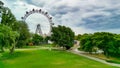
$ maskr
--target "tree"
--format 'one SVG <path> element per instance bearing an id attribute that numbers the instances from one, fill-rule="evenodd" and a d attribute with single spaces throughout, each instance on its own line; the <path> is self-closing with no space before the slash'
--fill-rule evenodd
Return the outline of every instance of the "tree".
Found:
<path id="1" fill-rule="evenodd" d="M 2 11 L 4 3 L 1 1 L 0 2 L 0 14 Z"/>
<path id="2" fill-rule="evenodd" d="M 110 56 L 119 56 L 120 54 L 120 34 L 115 34 L 107 32 L 97 32 L 93 34 L 85 34 L 80 37 L 80 43 L 81 41 L 80 46 L 81 44 L 80 48 L 85 51 L 89 52 L 93 52 L 95 48 L 97 51 L 98 49 L 103 50 L 105 56 L 109 57 Z"/>
<path id="3" fill-rule="evenodd" d="M 37 34 L 34 34 L 33 38 L 32 39 L 34 45 L 38 45 L 43 42 L 43 37 Z"/>
<path id="4" fill-rule="evenodd" d="M 50 36 L 46 36 L 46 38 L 45 36 L 43 42 L 46 44 L 48 44 L 48 41 L 52 38 Z"/>
<path id="5" fill-rule="evenodd" d="M 114 34 L 114 41 L 115 51 L 114 49 L 113 53 L 110 54 L 114 56 L 119 56 L 120 58 L 120 34 Z"/>
<path id="6" fill-rule="evenodd" d="M 2 48 L 6 47 L 9 48 L 10 46 L 10 53 L 13 53 L 15 45 L 17 45 L 14 43 L 16 43 L 18 36 L 19 38 L 19 33 L 15 32 L 17 31 L 11 31 L 13 30 L 9 27 L 5 25 L 0 24 L 0 39 L 1 51 L 4 52 L 4 49 Z"/>
<path id="7" fill-rule="evenodd" d="M 8 27 L 4 25 L 1 25 L 0 23 L 0 41 L 1 51 L 4 52 L 4 49 L 3 48 L 9 43 L 7 37 L 8 39 L 9 33 L 10 30 L 12 30 Z"/>
<path id="8" fill-rule="evenodd" d="M 82 35 L 80 39 L 81 43 L 79 44 L 81 45 L 80 48 L 85 51 L 91 53 L 94 47 L 92 40 L 94 40 L 92 38 L 92 34 L 86 34 Z"/>
<path id="9" fill-rule="evenodd" d="M 74 43 L 74 36 L 75 36 L 73 31 L 68 27 L 58 25 L 60 26 L 57 27 L 53 27 L 52 29 L 52 33 L 51 40 L 55 42 L 54 43 L 58 44 L 60 46 L 66 47 L 66 49 L 70 49 L 70 47 L 72 47 Z"/>
<path id="10" fill-rule="evenodd" d="M 16 31 L 18 31 L 20 34 L 20 36 L 18 40 L 17 47 L 19 48 L 25 46 L 27 44 L 27 40 L 30 38 L 30 34 L 29 31 L 28 26 L 25 22 L 21 21 L 17 21 L 14 25 L 13 29 Z"/>
<path id="11" fill-rule="evenodd" d="M 5 44 L 3 45 L 8 44 L 12 46 L 10 50 L 11 50 L 12 53 L 14 49 L 14 45 L 18 44 L 17 45 L 17 47 L 22 47 L 24 44 L 25 46 L 27 41 L 26 40 L 31 37 L 29 37 L 30 35 L 29 34 L 29 30 L 27 24 L 25 22 L 21 21 L 17 21 L 15 17 L 12 13 L 10 9 L 6 7 L 4 7 L 2 2 L 0 1 L 1 6 L 0 4 L 1 17 L 2 19 L 1 20 L 1 24 L 4 25 L 8 26 L 10 29 L 3 27 L 4 28 L 10 30 L 8 31 L 9 33 L 9 39 L 5 41 L 10 42 L 8 43 L 3 44 L 5 43 L 2 44 L 1 42 L 2 45 Z M 16 43 L 15 41 L 17 40 L 13 40 L 17 37 L 18 42 Z M 4 35 L 1 34 L 1 39 Z M 18 34 L 20 34 L 20 36 L 18 39 Z"/>
<path id="12" fill-rule="evenodd" d="M 2 6 L 5 4 L 1 2 L 3 1 L 0 1 L 0 5 L 1 19 L 1 26 L 0 24 L 1 28 L 0 31 L 1 39 L 0 37 L 1 43 L 0 41 L 1 46 L 1 50 L 4 51 L 3 47 L 8 46 L 6 47 L 11 46 L 11 50 L 10 48 L 11 54 L 13 52 L 16 41 L 16 39 L 19 35 L 20 34 L 15 31 L 13 31 L 13 29 L 11 28 L 13 28 L 16 21 L 16 19 L 9 8 Z"/>
<path id="13" fill-rule="evenodd" d="M 13 31 L 17 31 L 20 35 L 19 39 L 17 40 L 19 40 L 17 44 L 17 47 L 21 47 L 25 45 L 26 45 L 27 41 L 26 41 L 29 37 L 30 39 L 30 35 L 28 27 L 26 23 L 22 21 L 17 21 L 15 17 L 12 13 L 10 9 L 6 7 L 3 6 L 1 9 L 2 11 L 1 10 L 2 14 L 2 15 L 1 19 L 2 17 L 1 24 L 3 24 L 9 26 L 11 28 L 12 28 Z"/>
<path id="14" fill-rule="evenodd" d="M 19 33 L 15 31 L 10 31 L 10 34 L 8 40 L 9 38 L 10 47 L 11 45 L 10 50 L 11 55 L 14 51 L 16 45 L 18 41 L 19 35 Z"/>
<path id="15" fill-rule="evenodd" d="M 94 34 L 94 46 L 95 44 L 98 48 L 103 50 L 105 55 L 108 56 L 110 56 L 111 51 L 115 51 L 115 48 L 114 41 L 115 43 L 114 34 L 106 32 L 97 32 L 95 33 Z"/>
<path id="16" fill-rule="evenodd" d="M 1 0 L 0 2 L 0 6 L 3 6 L 4 4 Z"/>
<path id="17" fill-rule="evenodd" d="M 5 7 L 1 8 L 2 10 L 2 17 L 1 24 L 7 25 L 8 26 L 12 28 L 13 28 L 16 21 L 16 20 L 15 16 L 14 16 L 9 8 Z"/>
<path id="18" fill-rule="evenodd" d="M 93 49 L 96 48 L 104 51 L 104 55 L 106 55 L 108 57 L 113 55 L 117 55 L 120 54 L 119 52 L 120 50 L 119 46 L 120 48 L 120 37 L 118 37 L 118 35 L 107 32 L 97 32 L 93 34 L 86 34 L 82 35 L 81 40 L 80 38 L 81 44 L 80 42 L 81 46 L 81 50 L 82 49 L 85 51 L 89 52 L 93 52 Z"/>
<path id="19" fill-rule="evenodd" d="M 75 38 L 76 40 L 80 40 L 82 35 L 80 34 L 76 35 Z"/>

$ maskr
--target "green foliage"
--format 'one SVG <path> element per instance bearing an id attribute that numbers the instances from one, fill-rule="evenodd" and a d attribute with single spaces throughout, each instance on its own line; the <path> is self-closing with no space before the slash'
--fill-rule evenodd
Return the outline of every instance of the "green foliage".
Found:
<path id="1" fill-rule="evenodd" d="M 16 19 L 9 8 L 5 7 L 3 7 L 2 10 L 2 17 L 1 24 L 7 25 L 8 26 L 12 28 L 13 28 L 16 21 Z"/>
<path id="2" fill-rule="evenodd" d="M 4 51 L 3 48 L 4 47 L 12 47 L 10 49 L 15 46 L 16 40 L 19 36 L 19 35 L 20 34 L 15 31 L 11 31 L 13 30 L 9 27 L 5 25 L 0 24 L 0 42 L 1 50 Z"/>
<path id="3" fill-rule="evenodd" d="M 5 41 L 5 43 L 1 43 L 2 47 L 3 45 L 3 44 L 8 46 L 8 45 L 13 47 L 10 47 L 10 51 L 13 52 L 14 48 L 14 47 L 17 43 L 17 47 L 23 47 L 21 46 L 26 45 L 26 41 L 29 37 L 29 32 L 28 27 L 26 23 L 21 21 L 17 21 L 15 17 L 12 13 L 10 9 L 6 7 L 2 6 L 0 9 L 2 14 L 1 16 L 2 20 L 1 18 L 1 24 L 8 26 L 9 26 L 10 30 L 6 28 L 4 28 L 8 33 L 9 31 L 9 36 L 8 40 Z M 6 37 L 8 36 L 7 34 Z M 4 33 L 6 33 L 5 31 Z M 3 37 L 2 35 L 1 37 Z"/>
<path id="4" fill-rule="evenodd" d="M 92 50 L 94 46 L 92 44 L 92 34 L 86 34 L 82 35 L 80 40 L 81 42 L 81 49 L 85 50 L 87 52 L 92 52 Z"/>
<path id="5" fill-rule="evenodd" d="M 80 42 L 81 46 L 81 50 L 82 49 L 88 52 L 93 52 L 94 48 L 99 49 L 104 51 L 104 53 L 107 57 L 112 56 L 119 56 L 120 54 L 120 36 L 119 35 L 106 32 L 97 32 L 93 34 L 86 34 L 82 35 L 81 39 L 80 37 L 81 44 Z"/>
<path id="6" fill-rule="evenodd" d="M 2 14 L 1 16 L 2 20 L 1 18 L 1 24 L 3 24 L 9 26 L 11 28 L 12 28 L 13 31 L 17 31 L 20 35 L 19 39 L 18 37 L 18 42 L 16 43 L 17 45 L 17 47 L 23 47 L 21 46 L 26 45 L 26 41 L 29 37 L 30 38 L 29 30 L 27 24 L 25 22 L 21 21 L 17 21 L 15 17 L 12 13 L 10 9 L 6 7 L 2 6 L 0 9 Z M 10 43 L 10 45 L 11 45 L 11 44 Z"/>
<path id="7" fill-rule="evenodd" d="M 3 25 L 0 24 L 0 41 L 1 51 L 3 52 L 4 51 L 3 47 L 6 46 L 10 45 L 9 44 L 9 39 L 6 38 L 9 38 L 10 32 L 8 32 L 12 30 L 10 27 Z"/>
<path id="8" fill-rule="evenodd" d="M 4 47 L 10 48 L 10 53 L 13 53 L 15 45 L 16 45 L 16 39 L 20 36 L 18 35 L 20 34 L 15 31 L 13 31 L 13 28 L 16 21 L 16 19 L 9 8 L 3 6 L 1 7 L 0 8 L 0 12 L 2 13 L 1 16 L 2 20 L 1 18 L 1 23 L 0 27 L 1 25 L 0 32 L 0 37 L 1 35 L 0 40 L 1 51 L 4 52 L 3 46 Z M 9 26 L 9 27 L 8 28 L 8 26 Z"/>
<path id="9" fill-rule="evenodd" d="M 35 35 L 32 37 L 33 44 L 36 45 L 40 45 L 38 44 L 43 43 L 43 37 L 37 34 L 33 34 Z"/>
<path id="10" fill-rule="evenodd" d="M 46 36 L 44 39 L 44 43 L 48 44 L 48 40 L 51 40 L 51 37 L 50 36 Z"/>
<path id="11" fill-rule="evenodd" d="M 80 40 L 80 39 L 82 35 L 81 34 L 77 34 L 79 35 L 75 36 L 75 40 Z"/>
<path id="12" fill-rule="evenodd" d="M 27 43 L 27 41 L 30 37 L 30 35 L 28 27 L 26 23 L 22 21 L 19 21 L 15 23 L 14 30 L 18 31 L 20 34 L 20 36 L 18 40 L 17 47 L 19 48 L 25 46 Z"/>
<path id="13" fill-rule="evenodd" d="M 58 44 L 60 46 L 66 47 L 68 49 L 73 46 L 74 42 L 74 32 L 68 27 L 58 25 L 60 26 L 56 27 L 53 27 L 52 30 L 53 33 L 51 39 L 52 37 L 52 41 L 54 41 L 54 43 Z"/>

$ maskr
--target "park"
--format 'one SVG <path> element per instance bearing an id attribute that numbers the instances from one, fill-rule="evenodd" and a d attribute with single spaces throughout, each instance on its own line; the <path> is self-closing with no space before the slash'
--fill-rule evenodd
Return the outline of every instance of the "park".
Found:
<path id="1" fill-rule="evenodd" d="M 120 34 L 116 33 L 108 32 L 101 31 L 103 32 L 96 32 L 90 33 L 78 34 L 76 35 L 72 28 L 67 26 L 68 25 L 63 25 L 56 23 L 53 16 L 47 11 L 41 8 L 33 8 L 29 10 L 24 11 L 24 15 L 21 15 L 21 19 L 19 21 L 17 18 L 12 12 L 10 8 L 8 6 L 4 5 L 5 3 L 1 1 L 0 2 L 0 28 L 0 68 L 103 68 L 120 68 Z M 41 19 L 40 18 L 41 21 L 36 21 L 37 19 L 36 20 L 37 17 L 33 18 L 34 16 L 32 15 L 38 15 L 38 20 L 39 20 L 39 16 L 41 18 L 45 17 L 45 20 Z M 33 25 L 34 22 L 30 19 L 35 19 L 35 22 L 39 22 L 34 24 Z M 19 15 L 19 10 L 18 13 Z"/>

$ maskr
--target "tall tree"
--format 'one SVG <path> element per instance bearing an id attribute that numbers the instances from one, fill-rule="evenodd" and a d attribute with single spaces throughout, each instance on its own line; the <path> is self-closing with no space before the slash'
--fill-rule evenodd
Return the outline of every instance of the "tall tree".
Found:
<path id="1" fill-rule="evenodd" d="M 6 7 L 3 6 L 1 9 L 2 11 L 1 10 L 2 16 L 1 14 L 2 18 L 1 16 L 2 20 L 1 18 L 1 24 L 7 25 L 7 26 L 11 27 L 13 31 L 18 31 L 16 32 L 20 33 L 20 36 L 18 40 L 19 40 L 17 44 L 17 47 L 23 47 L 21 46 L 26 45 L 26 40 L 29 38 L 30 34 L 29 36 L 29 31 L 28 27 L 26 23 L 22 21 L 17 21 L 15 17 L 12 13 L 10 9 Z"/>
<path id="2" fill-rule="evenodd" d="M 3 7 L 2 10 L 2 17 L 1 24 L 7 25 L 8 26 L 12 28 L 13 28 L 14 24 L 15 24 L 16 20 L 15 16 L 14 16 L 9 8 L 5 7 Z"/>
<path id="3" fill-rule="evenodd" d="M 16 44 L 15 44 L 18 37 L 19 37 L 19 33 L 15 32 L 17 31 L 11 31 L 13 30 L 9 27 L 5 25 L 0 24 L 0 41 L 1 51 L 4 52 L 4 49 L 2 48 L 6 47 L 9 48 L 10 46 L 10 53 L 13 53 L 14 49 L 14 48 Z"/>
<path id="4" fill-rule="evenodd" d="M 73 31 L 68 27 L 58 25 L 60 26 L 56 27 L 53 27 L 52 30 L 52 36 L 51 37 L 53 42 L 54 40 L 54 43 L 58 44 L 60 46 L 66 47 L 66 49 L 68 49 L 73 46 L 74 42 L 74 36 L 75 36 Z"/>
<path id="5" fill-rule="evenodd" d="M 105 55 L 108 56 L 110 55 L 110 51 L 113 50 L 115 50 L 114 45 L 114 34 L 106 32 L 98 32 L 94 33 L 94 40 L 95 42 L 94 43 L 98 48 L 103 50 Z"/>
<path id="6" fill-rule="evenodd" d="M 18 31 L 19 34 L 20 32 L 20 36 L 18 40 L 17 46 L 18 48 L 22 47 L 26 45 L 27 41 L 30 37 L 30 35 L 27 23 L 22 21 L 17 21 L 14 25 L 13 30 Z"/>

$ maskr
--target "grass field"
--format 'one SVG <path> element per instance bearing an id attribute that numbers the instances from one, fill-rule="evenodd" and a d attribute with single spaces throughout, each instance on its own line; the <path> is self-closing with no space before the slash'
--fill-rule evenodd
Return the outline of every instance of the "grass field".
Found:
<path id="1" fill-rule="evenodd" d="M 2 57 L 0 57 L 0 68 L 117 68 L 119 67 L 115 67 L 100 63 L 96 61 L 91 60 L 77 55 L 63 51 L 53 50 L 52 51 L 46 50 L 27 50 L 23 51 L 16 51 L 13 55 L 7 54 L 9 53 L 4 53 Z"/>

